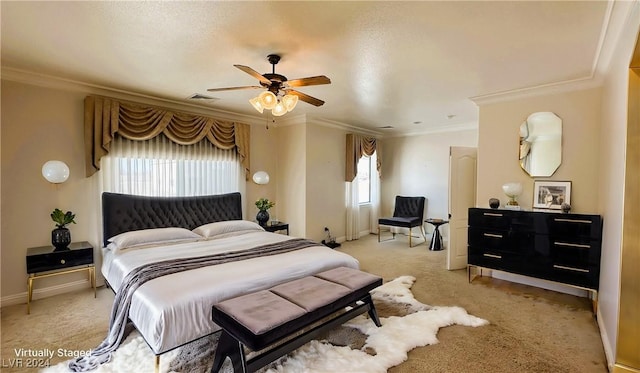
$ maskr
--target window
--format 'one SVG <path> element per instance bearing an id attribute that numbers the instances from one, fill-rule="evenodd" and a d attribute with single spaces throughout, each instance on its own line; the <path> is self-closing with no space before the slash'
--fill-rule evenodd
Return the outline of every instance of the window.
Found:
<path id="1" fill-rule="evenodd" d="M 358 183 L 358 195 L 360 204 L 370 203 L 371 201 L 370 174 L 371 176 L 371 157 L 364 156 L 359 159 L 357 173 Z"/>
<path id="2" fill-rule="evenodd" d="M 243 190 L 244 186 L 243 170 L 235 150 L 221 150 L 206 140 L 193 145 L 177 145 L 162 135 L 146 141 L 134 141 L 118 137 L 113 142 L 109 155 L 103 158 L 102 166 L 104 173 L 103 185 L 105 191 L 120 193 L 154 196 L 193 196 L 226 193 Z"/>

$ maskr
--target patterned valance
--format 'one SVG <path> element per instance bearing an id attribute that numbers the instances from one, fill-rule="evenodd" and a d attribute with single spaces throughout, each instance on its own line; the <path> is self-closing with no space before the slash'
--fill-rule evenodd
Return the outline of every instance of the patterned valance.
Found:
<path id="1" fill-rule="evenodd" d="M 357 174 L 357 166 L 360 159 L 363 155 L 370 156 L 377 152 L 377 161 L 376 168 L 381 176 L 381 159 L 379 146 L 377 143 L 377 139 L 372 137 L 367 137 L 356 134 L 346 134 L 346 158 L 345 181 L 348 182 L 352 182 Z"/>
<path id="2" fill-rule="evenodd" d="M 171 111 L 167 109 L 91 95 L 85 98 L 85 149 L 86 177 L 90 176 L 100 169 L 100 159 L 109 153 L 111 142 L 116 134 L 131 140 L 148 140 L 162 133 L 172 141 L 181 145 L 191 145 L 205 139 L 220 149 L 231 149 L 235 147 L 245 171 L 247 178 L 249 173 L 249 158 L 250 128 L 248 124 L 220 120 L 200 115 Z"/>

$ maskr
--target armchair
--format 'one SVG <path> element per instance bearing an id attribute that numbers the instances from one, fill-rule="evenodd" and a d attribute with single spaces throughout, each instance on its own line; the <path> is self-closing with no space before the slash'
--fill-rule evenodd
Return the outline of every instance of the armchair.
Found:
<path id="1" fill-rule="evenodd" d="M 396 196 L 393 217 L 380 218 L 378 221 L 378 242 L 380 242 L 380 226 L 385 226 L 409 228 L 409 246 L 412 247 L 411 241 L 412 239 L 412 227 L 419 227 L 425 241 L 426 243 L 426 236 L 424 230 L 423 223 L 424 215 L 425 197 L 412 197 Z M 392 231 L 393 239 L 395 239 L 395 232 Z"/>

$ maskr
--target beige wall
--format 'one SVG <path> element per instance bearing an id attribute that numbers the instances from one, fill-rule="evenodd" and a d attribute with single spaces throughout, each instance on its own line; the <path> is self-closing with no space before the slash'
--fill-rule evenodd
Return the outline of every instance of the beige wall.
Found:
<path id="1" fill-rule="evenodd" d="M 290 232 L 291 236 L 305 237 L 306 231 L 306 200 L 306 125 L 298 123 L 277 128 L 277 147 L 275 151 L 277 158 L 277 184 L 276 213 L 278 219 L 289 223 Z"/>
<path id="2" fill-rule="evenodd" d="M 306 237 L 319 241 L 325 238 L 324 227 L 328 227 L 333 236 L 340 237 L 345 235 L 346 220 L 345 201 L 345 158 L 346 130 L 309 123 L 307 127 L 306 184 Z"/>
<path id="3" fill-rule="evenodd" d="M 601 89 L 592 89 L 527 98 L 499 103 L 480 105 L 478 151 L 478 174 L 477 207 L 488 207 L 488 198 L 499 198 L 503 206 L 508 199 L 502 191 L 501 186 L 507 182 L 520 182 L 523 186 L 523 192 L 518 200 L 523 209 L 533 209 L 533 185 L 534 179 L 522 170 L 519 163 L 519 127 L 531 113 L 541 111 L 553 112 L 561 118 L 563 127 L 562 152 L 562 164 L 550 178 L 534 178 L 540 180 L 572 181 L 571 200 L 572 212 L 581 213 L 598 213 L 598 189 L 600 164 L 599 159 L 599 138 L 601 118 L 600 106 Z"/>
<path id="4" fill-rule="evenodd" d="M 390 216 L 393 212 L 395 195 L 426 197 L 425 217 L 436 218 L 448 218 L 449 147 L 454 146 L 477 147 L 478 130 L 469 130 L 388 138 L 382 139 L 382 160 L 383 164 L 381 186 L 381 216 Z M 446 235 L 447 226 L 443 226 L 441 232 Z M 425 223 L 425 229 L 432 230 L 429 225 Z"/>
<path id="5" fill-rule="evenodd" d="M 90 178 L 84 177 L 84 99 L 88 93 L 75 88 L 68 91 L 2 80 L 1 93 L 2 106 L 1 119 L 1 217 L 2 225 L 0 230 L 1 280 L 0 298 L 3 305 L 26 302 L 26 282 L 27 278 L 25 256 L 28 247 L 50 245 L 50 232 L 55 227 L 49 216 L 54 208 L 73 211 L 76 215 L 76 223 L 69 226 L 73 241 L 88 241 L 96 248 L 100 247 L 101 236 L 99 199 L 96 195 L 98 179 L 97 174 Z M 244 198 L 245 219 L 253 220 L 257 212 L 254 201 L 261 196 L 277 200 L 278 173 L 276 156 L 278 147 L 277 132 L 273 129 L 266 130 L 264 123 L 251 125 L 251 175 L 257 170 L 266 170 L 271 176 L 272 182 L 263 186 L 248 181 Z M 47 278 L 36 281 L 34 297 L 47 296 L 89 285 L 83 273 Z M 65 183 L 55 186 L 47 182 L 41 175 L 41 166 L 50 159 L 63 160 L 70 168 L 70 178 Z M 100 269 L 101 255 L 99 249 L 95 249 L 96 266 Z M 164 104 L 145 100 L 141 101 L 158 105 Z M 103 283 L 98 270 L 98 284 Z M 119 97 L 125 99 L 140 101 L 131 97 Z M 273 217 L 278 217 L 278 204 Z M 206 111 L 195 110 L 206 115 Z"/>
<path id="6" fill-rule="evenodd" d="M 250 145 L 251 155 L 251 168 L 246 186 L 246 195 L 243 196 L 246 208 L 245 219 L 250 220 L 254 220 L 258 210 L 255 205 L 256 200 L 263 197 L 276 202 L 275 206 L 269 210 L 270 218 L 273 220 L 279 219 L 278 215 L 278 211 L 281 207 L 277 200 L 278 171 L 277 164 L 277 134 L 274 128 L 268 128 L 264 125 L 255 124 L 251 126 L 251 141 Z M 270 177 L 269 183 L 265 185 L 261 185 L 255 184 L 252 180 L 252 175 L 258 171 L 266 171 Z"/>
<path id="7" fill-rule="evenodd" d="M 627 115 L 629 80 L 629 66 L 634 47 L 639 35 L 640 25 L 640 3 L 636 3 L 633 14 L 621 35 L 603 88 L 601 121 L 602 128 L 599 134 L 600 178 L 598 184 L 600 195 L 598 209 L 604 218 L 599 299 L 599 313 L 598 320 L 608 361 L 612 365 L 614 361 L 617 348 L 617 335 L 620 294 L 621 249 L 622 245 L 623 214 L 625 203 L 624 189 L 625 177 L 625 164 L 628 120 Z"/>
<path id="8" fill-rule="evenodd" d="M 90 241 L 95 247 L 100 242 L 96 233 L 98 208 L 98 200 L 91 195 L 93 179 L 87 179 L 84 175 L 83 120 L 83 94 L 61 91 L 4 81 L 2 81 L 1 145 L 2 213 L 1 243 L 2 266 L 1 270 L 2 284 L 1 294 L 4 299 L 26 301 L 26 272 L 25 255 L 28 247 L 47 245 L 51 242 L 50 232 L 55 227 L 49 215 L 54 208 L 74 211 L 77 224 L 69 225 L 73 241 Z M 47 161 L 53 159 L 64 161 L 70 167 L 70 177 L 65 183 L 55 186 L 47 182 L 41 175 L 41 167 Z M 81 273 L 38 280 L 34 297 L 38 297 L 40 288 L 87 280 Z M 97 249 L 95 255 L 99 257 Z"/>

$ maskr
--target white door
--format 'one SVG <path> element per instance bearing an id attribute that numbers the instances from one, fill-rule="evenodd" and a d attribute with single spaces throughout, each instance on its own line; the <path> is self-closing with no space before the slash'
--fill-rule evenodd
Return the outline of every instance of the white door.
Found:
<path id="1" fill-rule="evenodd" d="M 468 208 L 475 207 L 476 197 L 476 178 L 477 148 L 463 147 L 450 147 L 449 184 L 449 240 L 447 254 L 446 269 L 451 270 L 465 268 L 467 264 L 467 238 L 468 216 Z"/>

